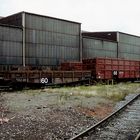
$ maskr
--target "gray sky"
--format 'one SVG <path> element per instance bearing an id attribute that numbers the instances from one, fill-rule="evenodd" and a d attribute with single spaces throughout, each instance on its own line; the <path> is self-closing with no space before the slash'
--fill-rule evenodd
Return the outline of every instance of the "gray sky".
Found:
<path id="1" fill-rule="evenodd" d="M 119 31 L 128 33 L 140 36 L 140 0 L 0 0 L 0 16 L 6 16 L 22 11 L 32 12 L 33 13 L 45 15 L 70 20 L 83 23 L 82 24 L 82 30 L 91 31 Z"/>

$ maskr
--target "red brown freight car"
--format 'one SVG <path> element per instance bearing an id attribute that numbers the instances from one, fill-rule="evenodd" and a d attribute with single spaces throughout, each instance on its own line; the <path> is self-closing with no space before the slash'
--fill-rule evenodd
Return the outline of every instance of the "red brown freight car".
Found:
<path id="1" fill-rule="evenodd" d="M 81 62 L 66 62 L 61 64 L 61 70 L 54 71 L 45 69 L 46 70 L 41 69 L 41 70 L 21 69 L 6 71 L 0 71 L 0 80 L 6 80 L 18 82 L 23 83 L 41 83 L 47 85 L 45 84 L 51 83 L 55 84 L 60 83 L 67 83 L 74 82 L 87 79 L 100 80 L 110 80 L 115 79 L 119 81 L 120 80 L 131 80 L 140 79 L 140 61 L 111 58 L 94 58 L 90 59 L 85 59 Z"/>
<path id="2" fill-rule="evenodd" d="M 5 80 L 23 83 L 37 83 L 48 84 L 52 83 L 55 84 L 62 83 L 66 83 L 78 81 L 86 79 L 87 77 L 91 77 L 91 71 L 55 71 L 39 70 L 18 70 L 14 71 L 0 71 L 0 80 Z"/>
<path id="3" fill-rule="evenodd" d="M 65 62 L 61 63 L 61 70 L 68 71 L 81 71 L 82 69 L 82 64 L 83 66 L 82 62 L 74 61 L 72 62 Z"/>
<path id="4" fill-rule="evenodd" d="M 92 72 L 92 76 L 96 79 L 110 80 L 113 79 L 136 79 L 140 78 L 140 61 L 130 60 L 109 58 L 95 58 L 91 59 L 84 59 L 83 62 L 83 69 L 86 70 L 91 70 Z"/>

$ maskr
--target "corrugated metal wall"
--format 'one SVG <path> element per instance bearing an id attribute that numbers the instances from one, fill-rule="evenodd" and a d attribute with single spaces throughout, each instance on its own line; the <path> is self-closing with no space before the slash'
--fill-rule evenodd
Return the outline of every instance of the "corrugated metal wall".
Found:
<path id="1" fill-rule="evenodd" d="M 118 57 L 132 60 L 140 60 L 140 37 L 138 37 L 126 34 L 120 33 L 119 32 L 119 36 L 118 49 Z"/>
<path id="2" fill-rule="evenodd" d="M 52 18 L 41 16 L 26 13 L 26 65 L 43 65 L 54 66 L 59 64 L 64 61 L 68 60 L 71 61 L 75 60 L 79 60 L 80 36 L 80 32 L 81 26 L 79 23 L 71 22 L 63 20 Z"/>
<path id="3" fill-rule="evenodd" d="M 1 25 L 0 28 L 0 65 L 21 65 L 22 63 L 22 31 L 21 29 L 12 27 L 4 26 Z"/>
<path id="4" fill-rule="evenodd" d="M 87 58 L 102 57 L 107 57 L 116 58 L 117 56 L 117 43 L 103 40 L 95 39 L 93 38 L 83 37 L 83 58 Z"/>
<path id="5" fill-rule="evenodd" d="M 25 21 L 26 21 L 25 28 L 26 43 L 25 48 L 26 65 L 35 65 L 55 66 L 59 64 L 64 61 L 76 61 L 80 60 L 80 38 L 81 24 L 74 22 L 72 22 L 65 20 L 32 14 L 24 12 L 26 16 Z M 107 31 L 104 35 L 103 31 L 102 33 L 96 33 L 97 35 L 101 34 L 103 38 L 109 35 L 111 37 L 109 39 L 113 38 L 114 41 L 118 37 L 119 39 L 117 43 L 112 41 L 104 40 L 88 37 L 83 36 L 83 48 L 82 52 L 83 54 L 83 58 L 104 57 L 109 57 L 114 58 L 118 57 L 132 60 L 140 60 L 140 37 L 135 36 L 119 32 L 108 32 Z M 10 27 L 0 25 L 0 64 L 6 65 L 13 64 L 22 64 L 22 30 L 18 28 Z M 13 25 L 18 26 L 22 26 L 22 12 L 2 19 L 1 18 L 0 23 Z M 89 33 L 85 35 L 94 35 L 93 33 Z M 117 37 L 117 33 L 120 35 Z"/>

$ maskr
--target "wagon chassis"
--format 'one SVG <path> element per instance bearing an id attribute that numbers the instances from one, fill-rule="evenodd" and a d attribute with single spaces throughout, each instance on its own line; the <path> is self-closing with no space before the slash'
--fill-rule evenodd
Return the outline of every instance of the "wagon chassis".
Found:
<path id="1" fill-rule="evenodd" d="M 34 70 L 36 71 L 30 70 L 32 71 L 1 71 L 0 74 L 0 88 L 7 89 L 20 89 L 24 87 L 36 88 L 47 87 L 59 87 L 68 86 L 85 85 L 90 84 L 90 82 L 91 72 L 89 71 L 44 71 L 46 70 L 42 71 Z M 55 80 L 60 80 L 57 82 L 55 82 Z"/>

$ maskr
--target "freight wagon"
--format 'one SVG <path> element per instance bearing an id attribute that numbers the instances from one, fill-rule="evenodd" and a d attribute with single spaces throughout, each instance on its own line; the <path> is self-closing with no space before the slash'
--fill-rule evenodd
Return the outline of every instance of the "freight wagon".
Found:
<path id="1" fill-rule="evenodd" d="M 91 71 L 86 71 L 88 70 L 82 71 L 56 71 L 38 70 L 21 70 L 17 71 L 0 71 L 0 86 L 4 87 L 7 86 L 11 87 L 12 88 L 20 88 L 28 86 L 33 87 L 50 86 L 59 85 L 63 86 L 68 85 L 86 84 L 88 83 L 89 85 L 91 75 Z"/>
<path id="2" fill-rule="evenodd" d="M 113 80 L 120 81 L 127 80 L 132 81 L 140 79 L 140 61 L 132 60 L 112 58 L 94 58 L 92 59 L 83 59 L 83 70 L 91 70 L 92 74 L 91 74 L 93 79 L 94 78 L 96 80 L 104 80 L 102 81 L 109 80 Z"/>
<path id="3" fill-rule="evenodd" d="M 17 87 L 17 85 L 19 86 L 36 85 L 40 86 L 44 85 L 68 83 L 72 83 L 74 84 L 79 82 L 79 84 L 84 82 L 86 84 L 93 84 L 93 80 L 95 82 L 101 81 L 103 82 L 114 81 L 118 82 L 119 81 L 130 81 L 139 80 L 140 78 L 140 61 L 123 59 L 115 58 L 103 58 L 99 57 L 97 58 L 83 59 L 83 61 L 81 62 L 66 62 L 61 64 L 59 68 L 61 69 L 56 71 L 48 70 L 40 70 L 38 69 L 34 70 L 22 68 L 17 70 L 7 71 L 0 71 L 0 81 L 2 85 L 3 81 L 7 81 L 7 85 L 13 85 Z"/>

